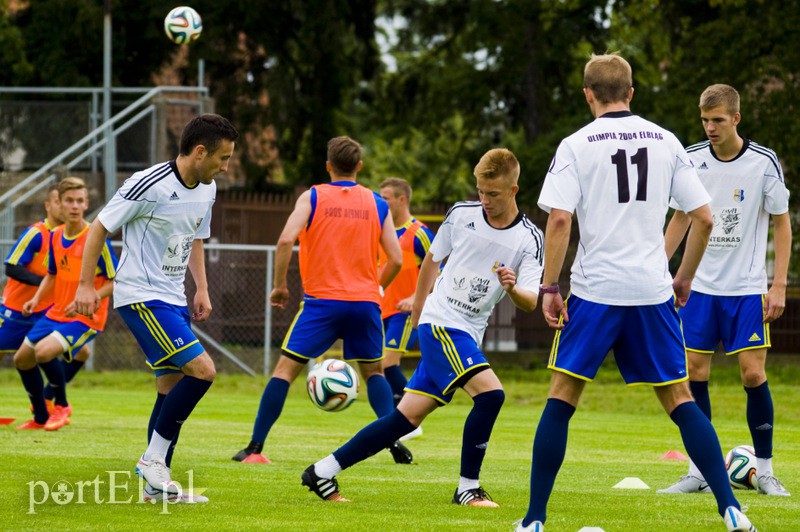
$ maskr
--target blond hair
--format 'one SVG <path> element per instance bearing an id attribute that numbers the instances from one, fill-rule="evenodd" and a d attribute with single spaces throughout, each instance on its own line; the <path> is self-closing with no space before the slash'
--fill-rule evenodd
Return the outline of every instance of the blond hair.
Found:
<path id="1" fill-rule="evenodd" d="M 68 191 L 75 190 L 80 190 L 82 189 L 87 191 L 87 197 L 88 195 L 88 189 L 85 183 L 81 178 L 75 177 L 66 177 L 59 182 L 58 185 L 59 198 L 63 197 L 63 194 Z"/>
<path id="2" fill-rule="evenodd" d="M 739 93 L 732 86 L 724 84 L 713 84 L 706 88 L 700 96 L 699 107 L 702 110 L 707 110 L 719 107 L 724 107 L 728 114 L 732 115 L 740 112 L 740 100 Z"/>
<path id="3" fill-rule="evenodd" d="M 632 70 L 630 64 L 623 58 L 614 52 L 610 54 L 598 55 L 593 54 L 585 66 L 584 73 L 584 87 L 592 90 L 596 100 L 602 104 L 608 104 L 627 101 L 629 92 L 632 87 Z"/>
<path id="4" fill-rule="evenodd" d="M 392 188 L 396 196 L 405 196 L 410 204 L 412 193 L 412 189 L 407 180 L 397 177 L 388 177 L 379 186 L 379 190 L 388 187 Z"/>
<path id="5" fill-rule="evenodd" d="M 481 158 L 475 167 L 473 172 L 476 178 L 493 179 L 502 178 L 506 179 L 513 185 L 517 184 L 520 173 L 520 166 L 518 160 L 510 150 L 501 148 L 497 148 L 487 151 Z"/>

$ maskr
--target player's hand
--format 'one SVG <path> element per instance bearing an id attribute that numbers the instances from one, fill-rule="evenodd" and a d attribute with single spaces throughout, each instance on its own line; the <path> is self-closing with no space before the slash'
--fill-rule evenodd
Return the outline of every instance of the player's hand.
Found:
<path id="1" fill-rule="evenodd" d="M 22 313 L 24 316 L 28 316 L 32 314 L 34 309 L 38 304 L 38 300 L 34 298 L 24 303 L 22 307 Z"/>
<path id="2" fill-rule="evenodd" d="M 270 295 L 270 302 L 271 306 L 283 309 L 285 308 L 288 302 L 289 298 L 289 292 L 288 288 L 284 287 L 282 288 L 274 288 Z"/>
<path id="3" fill-rule="evenodd" d="M 399 301 L 396 306 L 397 310 L 402 311 L 400 312 L 408 313 L 412 312 L 414 297 L 413 293 L 412 295 L 406 298 Z"/>
<path id="4" fill-rule="evenodd" d="M 75 298 L 73 302 L 75 307 L 75 312 L 82 315 L 91 317 L 95 311 L 99 308 L 100 302 L 100 298 L 93 286 L 86 286 L 82 284 L 79 284 L 76 293 Z"/>
<path id="5" fill-rule="evenodd" d="M 194 301 L 194 311 L 191 317 L 195 321 L 205 321 L 210 315 L 212 311 L 212 308 L 209 295 L 207 291 L 199 291 L 195 294 Z"/>
<path id="6" fill-rule="evenodd" d="M 676 277 L 673 280 L 673 291 L 675 295 L 675 303 L 676 309 L 684 307 L 688 301 L 691 291 L 691 279 L 687 280 Z"/>
<path id="7" fill-rule="evenodd" d="M 73 301 L 67 305 L 64 310 L 65 316 L 71 318 L 76 316 L 77 315 L 76 306 L 75 302 Z"/>
<path id="8" fill-rule="evenodd" d="M 505 266 L 501 266 L 496 269 L 495 272 L 504 290 L 509 293 L 513 290 L 516 285 L 516 274 L 512 269 Z"/>
<path id="9" fill-rule="evenodd" d="M 769 290 L 766 296 L 764 304 L 764 314 L 763 323 L 770 323 L 782 316 L 785 308 L 785 287 L 777 286 L 773 285 Z"/>
<path id="10" fill-rule="evenodd" d="M 558 293 L 552 294 L 547 293 L 542 295 L 542 309 L 544 317 L 549 327 L 556 329 L 563 329 L 565 324 L 570 320 L 564 304 L 562 296 Z"/>

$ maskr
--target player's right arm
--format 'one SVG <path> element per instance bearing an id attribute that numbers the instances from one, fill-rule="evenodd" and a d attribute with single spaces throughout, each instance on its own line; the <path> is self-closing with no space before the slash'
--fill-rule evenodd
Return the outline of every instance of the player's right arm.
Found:
<path id="1" fill-rule="evenodd" d="M 688 213 L 691 224 L 683 257 L 677 272 L 673 280 L 673 290 L 676 296 L 676 304 L 682 308 L 688 300 L 692 281 L 706 248 L 713 226 L 713 221 L 709 206 L 706 204 Z"/>
<path id="2" fill-rule="evenodd" d="M 433 287 L 434 282 L 438 278 L 441 261 L 435 261 L 431 252 L 429 251 L 423 260 L 419 273 L 411 314 L 412 326 L 417 329 L 421 313 L 425 302 Z"/>
<path id="3" fill-rule="evenodd" d="M 680 210 L 675 210 L 665 232 L 665 250 L 668 259 L 672 257 L 682 241 L 691 223 L 691 219 L 687 214 Z"/>
<path id="4" fill-rule="evenodd" d="M 279 237 L 276 247 L 274 270 L 273 287 L 270 297 L 270 304 L 275 307 L 285 308 L 289 298 L 289 292 L 287 286 L 287 273 L 292 254 L 292 249 L 299 234 L 307 224 L 312 212 L 311 199 L 311 190 L 301 194 Z"/>
<path id="5" fill-rule="evenodd" d="M 43 280 L 43 276 L 38 275 L 28 270 L 26 267 L 32 260 L 37 250 L 41 248 L 42 244 L 42 237 L 40 232 L 32 225 L 19 237 L 9 253 L 5 261 L 5 274 L 7 277 L 28 285 L 35 286 L 39 286 Z"/>
<path id="6" fill-rule="evenodd" d="M 96 311 L 102 299 L 94 288 L 95 273 L 99 257 L 108 236 L 109 232 L 98 219 L 95 219 L 90 226 L 85 245 L 82 258 L 80 279 L 75 298 L 75 308 L 79 314 L 90 316 Z"/>

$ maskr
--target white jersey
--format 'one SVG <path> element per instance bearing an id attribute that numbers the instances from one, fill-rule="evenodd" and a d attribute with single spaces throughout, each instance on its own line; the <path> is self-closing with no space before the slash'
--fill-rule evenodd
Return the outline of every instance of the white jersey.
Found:
<path id="1" fill-rule="evenodd" d="M 174 161 L 168 161 L 131 175 L 98 215 L 98 219 L 110 233 L 122 228 L 123 249 L 115 281 L 114 294 L 114 308 L 143 301 L 156 300 L 175 305 L 186 306 L 184 280 L 194 240 L 208 238 L 210 234 L 211 209 L 216 197 L 216 184 L 205 185 L 200 183 L 190 189 L 181 179 Z"/>
<path id="2" fill-rule="evenodd" d="M 465 331 L 480 345 L 493 308 L 506 294 L 494 271 L 502 265 L 511 268 L 517 274 L 516 283 L 519 288 L 538 293 L 543 269 L 544 244 L 542 232 L 521 212 L 511 225 L 502 229 L 497 229 L 488 224 L 480 202 L 459 202 L 452 207 L 437 232 L 429 250 L 436 262 L 449 257 L 434 285 L 433 291 L 424 304 L 419 323 L 429 323 Z"/>
<path id="3" fill-rule="evenodd" d="M 709 203 L 710 198 L 702 186 L 686 152 L 674 134 L 651 122 L 625 111 L 607 113 L 563 140 L 559 146 L 545 180 L 538 204 L 549 213 L 553 208 L 577 213 L 580 232 L 580 241 L 571 272 L 571 292 L 583 299 L 601 304 L 627 306 L 660 304 L 668 300 L 673 292 L 663 234 L 670 196 L 688 212 Z"/>
<path id="4" fill-rule="evenodd" d="M 712 197 L 711 208 L 714 221 L 714 227 L 706 250 L 698 269 L 692 286 L 693 290 L 713 295 L 738 295 L 761 294 L 767 292 L 766 259 L 770 216 L 788 213 L 789 193 L 784 182 L 781 166 L 775 153 L 771 150 L 746 139 L 741 152 L 731 161 L 721 161 L 716 158 L 708 140 L 692 146 L 687 149 L 702 183 Z"/>

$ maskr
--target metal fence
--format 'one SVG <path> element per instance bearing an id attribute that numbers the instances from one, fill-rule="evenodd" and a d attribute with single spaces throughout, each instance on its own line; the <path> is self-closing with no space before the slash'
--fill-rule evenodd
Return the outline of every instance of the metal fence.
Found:
<path id="1" fill-rule="evenodd" d="M 199 338 L 216 362 L 219 372 L 268 373 L 279 355 L 283 339 L 298 309 L 302 294 L 296 251 L 291 261 L 288 276 L 288 286 L 292 297 L 286 309 L 273 309 L 267 304 L 272 286 L 272 270 L 275 246 L 238 245 L 206 243 L 206 267 L 213 312 L 206 322 L 194 324 Z M 118 314 L 111 311 L 105 330 L 95 340 L 91 367 L 97 370 L 146 369 L 143 356 L 137 343 Z M 486 336 L 486 349 L 497 350 L 515 349 L 513 320 L 515 315 L 513 304 L 504 300 L 492 318 L 493 324 Z M 186 283 L 189 304 L 191 309 L 194 286 L 190 274 Z M 0 253 L 5 258 L 13 242 L 0 240 Z M 121 250 L 121 242 L 113 242 L 115 250 L 119 254 Z M 10 356 L 1 362 L 4 367 L 10 366 Z M 0 272 L 0 287 L 5 282 Z"/>

